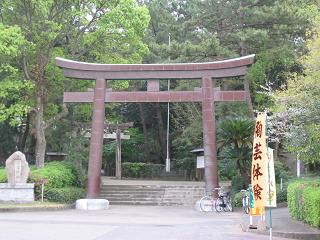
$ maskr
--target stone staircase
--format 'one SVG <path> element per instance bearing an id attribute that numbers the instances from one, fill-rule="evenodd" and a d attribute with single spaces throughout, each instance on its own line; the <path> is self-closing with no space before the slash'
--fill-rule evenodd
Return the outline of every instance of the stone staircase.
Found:
<path id="1" fill-rule="evenodd" d="M 110 205 L 151 205 L 158 206 L 156 205 L 166 206 L 177 205 L 188 206 L 192 206 L 203 196 L 204 192 L 204 186 L 183 185 L 179 185 L 177 182 L 176 184 L 164 185 L 101 185 L 101 196 L 99 197 L 109 200 Z"/>

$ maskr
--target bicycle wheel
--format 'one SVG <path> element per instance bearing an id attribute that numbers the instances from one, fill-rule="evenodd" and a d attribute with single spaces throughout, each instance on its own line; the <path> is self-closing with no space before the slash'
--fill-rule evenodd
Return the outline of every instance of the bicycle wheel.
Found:
<path id="1" fill-rule="evenodd" d="M 215 202 L 215 208 L 217 212 L 221 212 L 224 208 L 223 207 L 223 203 L 224 205 L 222 198 L 220 197 L 218 197 Z"/>
<path id="2" fill-rule="evenodd" d="M 246 197 L 243 197 L 242 201 L 243 205 L 243 210 L 245 214 L 248 214 L 249 212 L 249 199 L 246 195 Z"/>
<path id="3" fill-rule="evenodd" d="M 208 196 L 205 196 L 200 199 L 200 203 L 199 203 L 201 211 L 206 212 L 213 211 L 213 205 L 212 198 Z"/>

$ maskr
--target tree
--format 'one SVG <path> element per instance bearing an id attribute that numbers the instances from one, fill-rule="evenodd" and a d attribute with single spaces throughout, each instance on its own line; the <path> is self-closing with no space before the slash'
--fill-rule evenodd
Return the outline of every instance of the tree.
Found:
<path id="1" fill-rule="evenodd" d="M 19 25 L 28 44 L 22 56 L 20 67 L 23 71 L 26 78 L 34 83 L 34 106 L 33 110 L 34 116 L 33 123 L 35 127 L 36 147 L 36 167 L 43 167 L 46 144 L 45 130 L 57 120 L 66 115 L 67 109 L 58 102 L 50 103 L 54 110 L 48 117 L 45 110 L 49 105 L 47 100 L 56 93 L 50 91 L 59 85 L 56 81 L 60 79 L 60 86 L 63 78 L 56 79 L 58 69 L 51 66 L 55 63 L 53 57 L 57 52 L 61 56 L 69 57 L 76 60 L 97 61 L 106 63 L 125 62 L 138 62 L 147 51 L 147 47 L 141 41 L 149 19 L 146 8 L 140 7 L 132 0 L 108 1 L 74 1 L 54 0 L 30 1 L 26 0 L 6 1 L 1 2 L 1 16 L 2 22 L 8 25 Z M 62 96 L 62 92 L 58 93 Z"/>
<path id="2" fill-rule="evenodd" d="M 313 39 L 308 42 L 309 54 L 302 58 L 301 61 L 305 69 L 303 75 L 295 75 L 290 78 L 288 82 L 288 89 L 284 91 L 278 92 L 275 96 L 276 102 L 278 107 L 274 109 L 275 113 L 284 115 L 286 118 L 292 120 L 283 129 L 283 138 L 284 146 L 291 152 L 299 155 L 301 159 L 308 163 L 319 164 L 320 150 L 319 142 L 320 138 L 319 132 L 320 128 L 319 122 L 320 108 L 320 90 L 319 79 L 320 75 L 319 70 L 319 61 L 318 63 L 320 42 L 319 31 L 319 27 L 316 27 L 317 34 Z M 318 22 L 319 18 L 315 20 Z"/>
<path id="3" fill-rule="evenodd" d="M 218 147 L 221 151 L 224 147 L 224 154 L 222 157 L 236 162 L 236 166 L 246 186 L 249 182 L 250 170 L 253 139 L 254 122 L 250 119 L 233 118 L 235 119 L 226 119 L 221 121 L 218 129 L 217 134 L 218 142 L 217 140 Z"/>
<path id="4" fill-rule="evenodd" d="M 0 122 L 8 120 L 12 126 L 15 126 L 22 123 L 22 119 L 27 113 L 30 106 L 30 102 L 28 102 L 28 95 L 33 86 L 30 82 L 25 80 L 15 65 L 15 62 L 19 57 L 22 50 L 22 46 L 26 43 L 25 39 L 22 34 L 20 28 L 16 26 L 6 26 L 0 22 Z"/>

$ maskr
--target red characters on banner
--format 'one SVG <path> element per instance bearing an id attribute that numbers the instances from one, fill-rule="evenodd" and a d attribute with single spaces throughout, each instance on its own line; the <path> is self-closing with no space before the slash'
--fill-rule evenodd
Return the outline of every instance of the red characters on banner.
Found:
<path id="1" fill-rule="evenodd" d="M 260 176 L 264 175 L 260 172 L 261 167 L 259 167 L 259 163 L 253 165 L 253 169 L 252 173 L 253 175 L 253 179 L 254 181 L 256 177 L 256 180 L 259 180 L 259 176 Z"/>
<path id="2" fill-rule="evenodd" d="M 260 149 L 261 145 L 260 143 L 256 143 L 256 144 L 254 148 L 254 155 L 253 153 L 254 157 L 254 160 L 260 159 L 259 160 L 263 159 L 261 157 L 262 151 Z"/>
<path id="3" fill-rule="evenodd" d="M 255 186 L 254 184 L 253 191 L 254 195 L 254 199 L 256 200 L 260 199 L 261 201 L 261 191 L 264 189 L 258 185 L 260 184 L 256 184 Z"/>
<path id="4" fill-rule="evenodd" d="M 263 126 L 261 121 L 257 121 L 256 125 L 255 126 L 255 131 L 256 137 L 257 137 L 261 138 L 262 134 L 262 126 Z"/>

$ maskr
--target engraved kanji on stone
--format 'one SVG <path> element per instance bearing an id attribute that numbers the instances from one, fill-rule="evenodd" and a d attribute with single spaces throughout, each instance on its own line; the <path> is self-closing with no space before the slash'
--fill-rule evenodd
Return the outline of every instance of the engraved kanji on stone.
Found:
<path id="1" fill-rule="evenodd" d="M 254 155 L 253 153 L 254 157 L 254 160 L 261 159 L 259 160 L 263 159 L 261 157 L 262 151 L 260 149 L 261 145 L 260 143 L 256 143 L 255 147 L 254 148 Z"/>
<path id="2" fill-rule="evenodd" d="M 258 185 L 260 184 L 256 184 L 255 186 L 254 184 L 253 191 L 255 200 L 256 200 L 260 199 L 261 201 L 261 191 L 264 189 Z"/>
<path id="3" fill-rule="evenodd" d="M 255 180 L 255 177 L 257 181 L 259 177 L 259 176 L 263 176 L 264 175 L 260 172 L 261 166 L 260 168 L 259 163 L 253 165 L 253 170 L 252 172 L 253 176 L 253 180 Z"/>
<path id="4" fill-rule="evenodd" d="M 261 138 L 262 134 L 262 122 L 260 121 L 258 121 L 255 126 L 255 131 L 256 137 L 257 137 Z"/>

